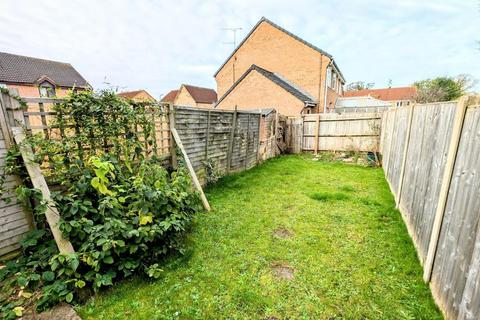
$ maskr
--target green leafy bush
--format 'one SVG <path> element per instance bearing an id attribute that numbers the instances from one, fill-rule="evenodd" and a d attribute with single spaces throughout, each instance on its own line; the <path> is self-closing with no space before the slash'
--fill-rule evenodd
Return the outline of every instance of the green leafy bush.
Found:
<path id="1" fill-rule="evenodd" d="M 0 317 L 13 318 L 30 308 L 44 309 L 60 301 L 70 302 L 79 300 L 82 291 L 89 289 L 98 290 L 134 274 L 142 274 L 156 278 L 162 274 L 160 259 L 171 251 L 183 252 L 182 238 L 194 213 L 199 209 L 198 197 L 193 191 L 187 172 L 183 168 L 173 172 L 167 171 L 156 157 L 145 157 L 144 146 L 149 143 L 148 130 L 153 127 L 142 115 L 144 111 L 129 107 L 125 102 L 105 92 L 99 95 L 91 93 L 73 94 L 57 111 L 67 115 L 72 103 L 77 102 L 76 107 L 83 111 L 81 120 L 76 120 L 75 125 L 84 129 L 98 124 L 101 111 L 98 105 L 110 110 L 117 106 L 115 118 L 124 120 L 101 129 L 91 128 L 94 137 L 96 129 L 111 147 L 93 150 L 81 134 L 56 140 L 48 140 L 32 137 L 27 141 L 35 149 L 38 162 L 42 163 L 48 158 L 49 179 L 59 184 L 59 190 L 51 194 L 61 217 L 59 228 L 75 249 L 75 254 L 60 255 L 45 219 L 45 205 L 38 190 L 20 186 L 17 193 L 24 199 L 35 199 L 37 204 L 34 208 L 37 229 L 31 232 L 22 243 L 23 253 L 15 260 L 7 261 L 5 267 L 0 270 L 0 279 L 5 289 L 0 294 Z M 143 122 L 145 139 L 141 140 L 134 134 L 128 135 L 129 127 L 137 125 L 139 120 Z M 127 132 L 126 139 L 119 139 L 117 135 L 120 131 L 119 125 L 123 133 Z M 10 168 L 18 168 L 18 162 L 9 161 Z M 63 123 L 67 128 L 72 123 Z"/>

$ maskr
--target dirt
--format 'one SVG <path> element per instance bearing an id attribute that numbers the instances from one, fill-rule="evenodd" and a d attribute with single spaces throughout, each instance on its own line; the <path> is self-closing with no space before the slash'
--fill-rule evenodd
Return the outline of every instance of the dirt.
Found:
<path id="1" fill-rule="evenodd" d="M 290 231 L 283 227 L 278 227 L 280 228 L 275 229 L 273 233 L 274 236 L 279 238 L 286 239 L 290 238 L 294 236 L 294 233 Z"/>
<path id="2" fill-rule="evenodd" d="M 276 263 L 272 265 L 272 269 L 276 277 L 283 280 L 293 280 L 294 278 L 294 269 L 284 263 Z"/>

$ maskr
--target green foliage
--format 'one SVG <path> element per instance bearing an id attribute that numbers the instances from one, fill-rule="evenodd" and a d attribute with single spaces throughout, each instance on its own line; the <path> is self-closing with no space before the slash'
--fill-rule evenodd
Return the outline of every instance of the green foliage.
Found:
<path id="1" fill-rule="evenodd" d="M 446 77 L 446 76 L 418 81 L 413 84 L 417 89 L 417 102 L 422 103 L 449 101 L 457 99 L 463 95 L 475 85 L 476 81 L 469 75 L 460 75 L 456 77 Z"/>
<path id="2" fill-rule="evenodd" d="M 56 136 L 63 139 L 42 139 L 38 136 L 29 137 L 26 141 L 35 150 L 36 160 L 44 165 L 49 181 L 59 184 L 58 191 L 52 192 L 52 198 L 60 214 L 59 228 L 75 249 L 75 254 L 60 255 L 44 216 L 46 205 L 38 191 L 27 186 L 18 187 L 17 194 L 29 204 L 32 199 L 36 202 L 34 208 L 37 230 L 31 232 L 22 243 L 22 253 L 16 260 L 6 262 L 6 267 L 0 270 L 0 281 L 6 289 L 0 293 L 0 317 L 12 318 L 30 308 L 44 309 L 60 301 L 78 301 L 80 291 L 88 288 L 96 291 L 135 274 L 144 274 L 149 277 L 157 278 L 163 273 L 159 263 L 169 252 L 184 252 L 183 237 L 191 219 L 199 207 L 198 196 L 193 192 L 188 173 L 183 169 L 169 173 L 155 157 L 148 155 L 145 151 L 152 143 L 152 132 L 154 128 L 150 115 L 145 111 L 149 106 L 144 104 L 131 106 L 111 93 L 80 92 L 71 94 L 65 103 L 56 106 L 56 111 L 59 115 L 52 126 L 64 129 Z M 19 162 L 14 160 L 19 153 L 13 149 L 6 170 L 11 173 L 20 169 Z M 134 131 L 140 127 L 144 140 Z"/>
<path id="3" fill-rule="evenodd" d="M 360 90 L 369 89 L 373 88 L 374 84 L 375 83 L 369 83 L 362 81 L 358 81 L 350 83 L 349 83 L 346 87 L 345 91 L 356 91 Z"/>
<path id="4" fill-rule="evenodd" d="M 19 103 L 21 107 L 26 109 L 27 108 L 27 104 L 26 101 L 19 96 L 12 93 L 6 88 L 0 87 L 0 93 L 4 94 L 14 99 Z"/>
<path id="5" fill-rule="evenodd" d="M 215 162 L 217 161 L 211 159 L 207 159 L 204 163 L 206 170 L 206 176 L 207 184 L 211 184 L 217 182 L 223 175 L 221 171 L 218 167 L 218 162 Z"/>

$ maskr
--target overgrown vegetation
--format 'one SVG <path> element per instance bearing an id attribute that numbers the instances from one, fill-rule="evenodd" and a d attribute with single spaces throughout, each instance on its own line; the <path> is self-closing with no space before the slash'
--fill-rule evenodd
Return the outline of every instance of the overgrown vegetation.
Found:
<path id="1" fill-rule="evenodd" d="M 170 251 L 184 252 L 183 235 L 198 206 L 197 196 L 193 193 L 187 173 L 183 170 L 169 172 L 161 166 L 160 160 L 148 152 L 155 147 L 154 126 L 151 115 L 155 107 L 146 103 L 137 104 L 120 99 L 110 92 L 74 92 L 62 103 L 55 106 L 57 117 L 51 125 L 55 129 L 50 132 L 51 139 L 44 139 L 41 135 L 29 137 L 25 142 L 34 148 L 37 163 L 42 164 L 49 182 L 58 186 L 58 190 L 51 195 L 61 217 L 59 227 L 63 234 L 72 244 L 76 253 L 64 255 L 59 254 L 44 215 L 46 204 L 39 191 L 31 188 L 27 177 L 23 174 L 26 184 L 17 190 L 22 199 L 37 199 L 34 207 L 36 227 L 22 243 L 22 253 L 17 259 L 6 262 L 6 267 L 0 270 L 0 278 L 3 288 L 0 294 L 0 317 L 13 318 L 28 309 L 42 310 L 60 301 L 72 302 L 77 301 L 90 290 L 96 291 L 134 274 L 143 274 L 156 279 L 163 273 L 161 261 Z M 6 173 L 22 173 L 17 151 L 13 149 L 7 158 Z"/>
<path id="2" fill-rule="evenodd" d="M 317 161 L 313 161 L 310 155 L 278 157 L 246 172 L 222 178 L 205 191 L 214 210 L 208 213 L 195 216 L 193 230 L 188 239 L 190 244 L 183 258 L 170 257 L 161 276 L 153 281 L 136 278 L 126 281 L 112 289 L 100 294 L 78 309 L 83 319 L 420 319 L 442 319 L 427 286 L 422 279 L 422 271 L 414 248 L 393 199 L 381 168 Z M 314 193 L 327 194 L 346 193 L 347 198 L 319 201 L 309 197 Z"/>

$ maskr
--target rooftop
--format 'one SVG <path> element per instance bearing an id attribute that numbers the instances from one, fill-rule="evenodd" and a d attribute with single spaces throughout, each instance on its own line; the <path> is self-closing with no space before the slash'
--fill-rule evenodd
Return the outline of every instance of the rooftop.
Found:
<path id="1" fill-rule="evenodd" d="M 41 79 L 47 79 L 53 81 L 53 84 L 60 87 L 78 87 L 85 88 L 89 86 L 88 82 L 79 74 L 71 64 L 55 61 L 36 58 L 0 52 L 0 83 L 7 83 L 32 84 L 38 84 Z"/>

